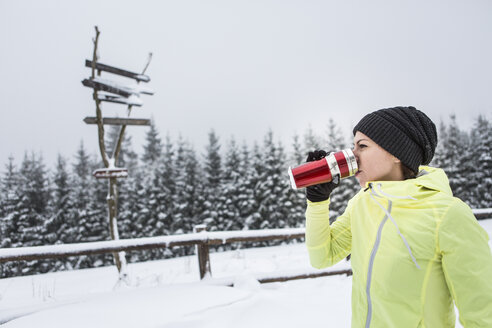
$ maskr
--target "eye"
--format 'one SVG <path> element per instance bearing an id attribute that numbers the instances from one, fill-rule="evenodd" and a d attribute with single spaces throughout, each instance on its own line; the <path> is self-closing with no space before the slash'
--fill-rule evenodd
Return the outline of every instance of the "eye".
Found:
<path id="1" fill-rule="evenodd" d="M 364 144 L 359 144 L 359 148 L 365 148 L 368 146 Z"/>

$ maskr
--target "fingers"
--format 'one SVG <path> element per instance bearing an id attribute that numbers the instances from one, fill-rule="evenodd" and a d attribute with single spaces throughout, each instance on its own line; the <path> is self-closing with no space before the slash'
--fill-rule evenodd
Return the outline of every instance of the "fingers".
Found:
<path id="1" fill-rule="evenodd" d="M 327 153 L 326 151 L 322 150 L 318 150 L 314 152 L 317 152 L 317 155 L 318 159 L 322 159 L 322 158 L 326 157 Z"/>
<path id="2" fill-rule="evenodd" d="M 322 158 L 326 157 L 327 153 L 326 151 L 322 150 L 315 150 L 313 151 L 308 153 L 308 158 L 307 156 L 306 162 L 308 162 L 322 159 Z"/>

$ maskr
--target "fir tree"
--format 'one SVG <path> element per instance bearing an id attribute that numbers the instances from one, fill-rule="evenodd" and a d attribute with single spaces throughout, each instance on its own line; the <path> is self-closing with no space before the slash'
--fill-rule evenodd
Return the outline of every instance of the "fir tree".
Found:
<path id="1" fill-rule="evenodd" d="M 159 208 L 156 209 L 159 220 L 157 224 L 158 229 L 157 231 L 157 235 L 167 235 L 172 233 L 176 229 L 173 227 L 174 221 L 173 215 L 175 211 L 175 206 L 174 206 L 176 191 L 176 183 L 175 178 L 176 174 L 175 161 L 175 154 L 173 144 L 168 134 L 164 146 L 164 151 L 163 156 L 159 162 L 158 169 L 161 181 L 159 186 L 160 191 L 159 200 Z"/>
<path id="2" fill-rule="evenodd" d="M 53 182 L 54 186 L 52 190 L 52 196 L 49 205 L 49 215 L 45 223 L 45 229 L 46 233 L 44 239 L 46 244 L 72 243 L 77 240 L 78 230 L 74 208 L 71 185 L 67 168 L 66 160 L 59 154 L 57 160 L 57 165 L 53 177 Z M 50 260 L 50 267 L 49 271 L 55 271 L 67 268 L 72 270 L 75 260 L 73 259 Z"/>
<path id="3" fill-rule="evenodd" d="M 467 147 L 467 140 L 463 133 L 459 128 L 457 124 L 455 115 L 450 115 L 450 119 L 451 121 L 446 131 L 445 138 L 442 142 L 444 146 L 443 148 L 442 167 L 448 175 L 450 186 L 455 197 L 464 198 L 465 194 L 464 191 L 464 187 L 466 183 L 466 172 L 461 163 L 464 151 Z"/>
<path id="4" fill-rule="evenodd" d="M 14 224 L 11 236 L 12 246 L 21 247 L 40 246 L 43 242 L 42 236 L 45 234 L 44 229 L 44 219 L 49 199 L 49 188 L 46 170 L 41 157 L 37 158 L 33 152 L 29 158 L 26 154 L 20 168 L 19 175 L 19 200 L 15 206 L 15 213 L 12 218 Z M 12 274 L 28 274 L 38 272 L 47 272 L 46 264 L 35 260 L 18 262 Z"/>
<path id="5" fill-rule="evenodd" d="M 480 115 L 476 120 L 473 130 L 473 142 L 472 147 L 469 147 L 471 155 L 469 161 L 473 163 L 469 168 L 470 176 L 468 180 L 468 186 L 470 193 L 470 205 L 479 208 L 488 208 L 492 207 L 492 178 L 490 174 L 492 171 L 492 126 L 490 123 L 484 116 Z"/>
<path id="6" fill-rule="evenodd" d="M 240 210 L 241 194 L 244 190 L 245 180 L 241 173 L 241 153 L 233 136 L 229 141 L 225 155 L 224 166 L 224 175 L 221 189 L 220 189 L 224 203 L 222 203 L 222 214 L 224 225 L 224 230 L 238 230 L 242 229 L 242 222 L 240 218 L 241 215 Z"/>
<path id="7" fill-rule="evenodd" d="M 162 142 L 157 129 L 153 120 L 151 120 L 150 128 L 146 134 L 146 143 L 144 146 L 144 153 L 142 157 L 144 164 L 149 165 L 153 164 L 161 157 L 162 153 Z"/>
<path id="8" fill-rule="evenodd" d="M 254 167 L 251 153 L 248 145 L 244 142 L 241 149 L 239 171 L 240 177 L 239 184 L 240 192 L 238 196 L 239 219 L 238 225 L 238 229 L 245 230 L 249 229 L 249 222 L 254 215 L 257 207 L 254 196 L 255 196 L 255 192 L 256 178 L 255 173 L 256 171 Z"/>
<path id="9" fill-rule="evenodd" d="M 192 147 L 179 136 L 177 147 L 175 162 L 175 179 L 176 191 L 173 199 L 175 210 L 172 230 L 172 234 L 192 233 L 195 225 L 199 224 L 198 219 L 198 208 L 201 182 L 200 177 L 200 169 L 196 154 Z M 175 254 L 184 255 L 194 254 L 194 247 L 183 247 L 173 250 Z"/>
<path id="10" fill-rule="evenodd" d="M 259 206 L 258 211 L 261 219 L 259 229 L 272 228 L 276 227 L 283 228 L 287 226 L 286 220 L 288 216 L 288 211 L 285 207 L 286 199 L 286 191 L 288 187 L 287 172 L 282 159 L 285 157 L 283 148 L 281 144 L 275 145 L 273 138 L 273 132 L 269 131 L 264 139 L 263 152 L 263 160 L 264 170 L 260 176 L 261 178 L 256 187 L 257 193 L 259 200 Z"/>
<path id="11" fill-rule="evenodd" d="M 74 220 L 76 223 L 78 233 L 75 242 L 87 242 L 107 240 L 109 235 L 106 221 L 107 207 L 106 208 L 107 183 L 106 179 L 102 180 L 97 179 L 92 176 L 93 170 L 103 167 L 99 159 L 98 161 L 96 156 L 92 159 L 85 149 L 82 140 L 75 156 L 75 162 L 73 165 L 73 177 L 71 181 L 73 188 L 73 203 L 76 210 L 74 214 Z M 75 268 L 87 268 L 95 266 L 101 266 L 106 263 L 105 258 L 111 258 L 111 256 L 100 255 L 98 256 L 79 256 L 75 264 Z"/>
<path id="12" fill-rule="evenodd" d="M 446 127 L 445 123 L 441 120 L 439 124 L 438 135 L 438 141 L 435 152 L 434 156 L 430 165 L 433 166 L 440 168 L 445 169 L 446 161 L 446 150 L 445 143 L 448 138 Z"/>
<path id="13" fill-rule="evenodd" d="M 71 196 L 71 187 L 68 173 L 66 167 L 66 161 L 59 153 L 57 160 L 57 164 L 53 179 L 54 188 L 53 186 L 51 201 L 49 205 L 51 215 L 45 223 L 46 231 L 45 239 L 48 244 L 63 243 L 67 243 L 74 242 L 77 228 L 74 219 L 72 211 L 73 205 L 70 201 L 74 199 Z"/>
<path id="14" fill-rule="evenodd" d="M 121 238 L 134 238 L 138 236 L 138 230 L 135 224 L 138 211 L 138 204 L 139 200 L 138 193 L 141 188 L 141 174 L 139 173 L 138 160 L 138 155 L 133 149 L 131 136 L 125 133 L 118 159 L 116 166 L 126 168 L 128 171 L 128 177 L 124 179 L 118 179 L 118 229 Z"/>
<path id="15" fill-rule="evenodd" d="M 14 163 L 14 159 L 12 155 L 10 155 L 8 165 L 7 163 L 5 167 L 5 171 L 4 175 L 0 181 L 0 217 L 3 217 L 13 212 L 14 210 L 14 206 L 18 201 L 19 196 L 17 187 L 18 185 L 18 173 Z"/>
<path id="16" fill-rule="evenodd" d="M 14 218 L 19 217 L 19 213 L 17 211 L 20 200 L 19 179 L 18 172 L 15 166 L 13 156 L 10 156 L 8 164 L 6 166 L 6 170 L 0 182 L 0 191 L 2 195 L 0 222 L 0 248 L 6 248 L 15 246 L 15 238 L 12 240 L 16 232 L 15 228 Z M 13 262 L 8 262 L 0 265 L 0 278 L 8 277 L 14 275 L 18 268 L 17 263 Z"/>
<path id="17" fill-rule="evenodd" d="M 289 213 L 287 219 L 287 227 L 300 227 L 304 225 L 304 214 L 306 206 L 305 189 L 298 189 L 296 190 L 291 187 L 286 188 L 286 196 L 287 200 L 285 204 L 286 208 Z M 299 136 L 294 134 L 292 146 L 293 151 L 290 157 L 291 167 L 293 168 L 304 163 L 306 159 L 307 154 L 303 153 L 299 140 Z"/>
<path id="18" fill-rule="evenodd" d="M 250 199 L 251 205 L 252 205 L 245 218 L 245 225 L 244 229 L 247 230 L 259 229 L 261 225 L 262 218 L 259 212 L 263 197 L 263 190 L 259 188 L 262 180 L 265 174 L 265 167 L 263 163 L 263 156 L 261 151 L 259 145 L 255 142 L 253 146 L 251 162 L 251 166 L 250 173 L 248 176 L 248 185 L 252 191 L 252 196 Z"/>
<path id="19" fill-rule="evenodd" d="M 221 199 L 220 185 L 223 175 L 221 158 L 220 153 L 220 145 L 218 137 L 213 130 L 208 135 L 208 145 L 206 146 L 206 150 L 204 164 L 204 182 L 203 197 L 204 201 L 202 205 L 202 209 L 200 218 L 208 227 L 208 231 L 214 231 L 221 230 L 223 224 L 221 214 L 219 211 L 218 206 Z"/>

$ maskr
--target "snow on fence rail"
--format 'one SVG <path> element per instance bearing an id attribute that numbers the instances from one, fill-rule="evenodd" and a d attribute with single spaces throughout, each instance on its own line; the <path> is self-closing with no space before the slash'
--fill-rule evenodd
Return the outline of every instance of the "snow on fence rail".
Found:
<path id="1" fill-rule="evenodd" d="M 93 242 L 17 248 L 0 248 L 0 263 L 11 261 L 34 260 L 85 255 L 92 255 L 125 251 L 130 251 L 159 248 L 169 248 L 179 246 L 187 246 L 196 245 L 201 279 L 207 275 L 211 275 L 209 252 L 209 245 L 220 245 L 238 242 L 253 242 L 275 240 L 284 240 L 304 238 L 306 228 L 274 229 L 208 232 L 203 224 L 195 227 L 196 232 L 188 234 L 130 239 L 125 239 L 110 241 Z M 309 278 L 338 274 L 351 274 L 351 270 L 341 270 L 339 271 L 327 271 L 278 277 L 272 277 L 258 280 L 262 282 L 270 282 Z M 487 209 L 474 209 L 473 212 L 477 219 L 492 218 L 492 208 Z"/>
<path id="2" fill-rule="evenodd" d="M 159 248 L 169 248 L 179 246 L 187 246 L 196 245 L 201 280 L 207 275 L 211 276 L 211 269 L 208 249 L 210 245 L 220 245 L 238 242 L 255 242 L 273 240 L 286 240 L 300 238 L 304 238 L 305 232 L 305 228 L 279 229 L 273 229 L 238 231 L 207 232 L 203 225 L 195 227 L 197 232 L 188 234 L 120 240 L 43 246 L 14 248 L 4 248 L 0 249 L 0 263 L 10 261 L 35 260 L 73 256 L 102 254 L 123 251 L 129 251 Z M 304 276 L 319 276 L 319 272 L 305 275 L 300 274 L 289 276 L 278 277 L 279 281 L 274 278 L 261 279 L 260 282 L 282 281 L 287 280 L 304 278 Z M 333 273 L 325 272 L 324 275 L 339 274 L 338 272 Z M 343 273 L 350 274 L 350 272 L 341 272 Z"/>

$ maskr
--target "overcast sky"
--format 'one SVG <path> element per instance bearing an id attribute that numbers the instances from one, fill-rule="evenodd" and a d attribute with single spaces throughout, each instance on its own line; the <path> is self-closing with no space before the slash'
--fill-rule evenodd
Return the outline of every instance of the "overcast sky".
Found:
<path id="1" fill-rule="evenodd" d="M 180 134 L 202 152 L 209 132 L 213 127 L 224 142 L 233 134 L 239 142 L 261 141 L 269 128 L 288 147 L 294 134 L 304 132 L 310 124 L 316 132 L 323 132 L 330 117 L 337 120 L 346 135 L 364 114 L 377 109 L 400 105 L 413 105 L 425 112 L 436 122 L 454 112 L 463 128 L 470 129 L 474 118 L 481 113 L 492 119 L 492 1 L 270 1 L 209 1 L 205 0 L 145 1 L 0 1 L 0 172 L 11 153 L 20 162 L 25 151 L 41 152 L 50 168 L 59 153 L 72 159 L 82 139 L 91 153 L 98 151 L 96 126 L 83 123 L 83 117 L 96 115 L 90 89 L 82 86 L 81 80 L 90 76 L 90 70 L 84 67 L 84 60 L 92 58 L 94 25 L 100 28 L 100 62 L 134 71 L 142 71 L 149 51 L 155 55 L 146 73 L 152 78 L 148 86 L 155 90 L 155 96 L 143 96 L 144 106 L 133 111 L 133 118 L 154 118 L 162 137 L 169 133 L 173 139 Z M 141 153 L 146 127 L 130 127 L 126 130 L 133 136 L 134 150 Z M 124 106 L 103 103 L 104 116 L 125 116 Z"/>

